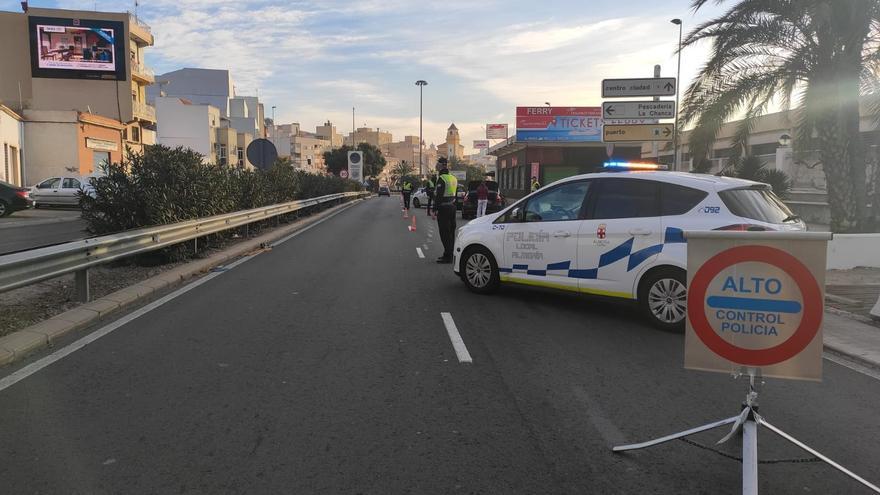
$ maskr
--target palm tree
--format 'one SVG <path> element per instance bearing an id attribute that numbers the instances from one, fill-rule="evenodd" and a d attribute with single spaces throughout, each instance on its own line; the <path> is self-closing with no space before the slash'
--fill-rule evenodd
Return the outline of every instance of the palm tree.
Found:
<path id="1" fill-rule="evenodd" d="M 756 119 L 774 104 L 781 104 L 784 110 L 790 110 L 794 102 L 795 150 L 798 154 L 817 149 L 825 173 L 831 210 L 831 228 L 837 232 L 863 229 L 866 216 L 866 180 L 865 147 L 859 132 L 859 97 L 864 95 L 876 103 L 880 65 L 880 3 L 876 0 L 741 0 L 721 16 L 703 23 L 687 36 L 682 46 L 691 46 L 703 40 L 712 40 L 711 56 L 686 92 L 681 115 L 683 123 L 694 123 L 689 145 L 696 160 L 707 156 L 717 133 L 726 120 L 743 115 L 733 140 L 734 159 L 748 152 L 748 135 Z M 692 0 L 693 9 L 698 10 L 709 0 Z M 872 103 L 868 108 L 877 113 L 878 106 Z"/>

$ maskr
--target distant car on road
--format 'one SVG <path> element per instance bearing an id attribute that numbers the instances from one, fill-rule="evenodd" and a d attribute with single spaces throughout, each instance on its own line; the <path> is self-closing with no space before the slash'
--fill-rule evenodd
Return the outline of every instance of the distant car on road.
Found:
<path id="1" fill-rule="evenodd" d="M 378 196 L 386 196 L 390 197 L 390 191 L 388 187 L 386 186 L 380 186 L 378 190 Z"/>
<path id="2" fill-rule="evenodd" d="M 476 218 L 477 204 L 477 191 L 480 181 L 469 181 L 466 194 L 463 200 L 462 211 L 462 219 L 471 219 Z M 488 198 L 486 214 L 495 213 L 502 210 L 505 206 L 505 200 L 499 189 L 499 183 L 487 180 L 486 185 L 488 189 Z"/>
<path id="3" fill-rule="evenodd" d="M 79 206 L 79 191 L 94 196 L 94 190 L 89 183 L 90 177 L 86 177 L 75 175 L 64 175 L 49 178 L 41 181 L 31 188 L 30 192 L 30 196 L 34 203 L 35 208 L 43 206 Z"/>
<path id="4" fill-rule="evenodd" d="M 4 217 L 9 215 L 16 211 L 24 210 L 32 206 L 32 201 L 29 196 L 29 190 L 0 180 L 0 217 Z"/>

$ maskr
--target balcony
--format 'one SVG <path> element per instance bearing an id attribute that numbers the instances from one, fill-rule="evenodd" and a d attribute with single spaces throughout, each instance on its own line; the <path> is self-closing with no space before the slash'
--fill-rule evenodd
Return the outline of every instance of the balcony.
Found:
<path id="1" fill-rule="evenodd" d="M 138 80 L 147 84 L 153 84 L 155 81 L 155 74 L 153 70 L 143 64 L 133 61 L 131 63 L 131 70 L 132 78 Z"/>
<path id="2" fill-rule="evenodd" d="M 129 12 L 129 29 L 130 35 L 137 42 L 144 45 L 151 46 L 154 44 L 154 38 L 151 32 L 150 26 L 137 17 L 137 16 Z"/>
<path id="3" fill-rule="evenodd" d="M 133 101 L 132 104 L 132 109 L 133 117 L 136 119 L 152 123 L 156 123 L 156 112 L 155 107 L 141 102 Z"/>

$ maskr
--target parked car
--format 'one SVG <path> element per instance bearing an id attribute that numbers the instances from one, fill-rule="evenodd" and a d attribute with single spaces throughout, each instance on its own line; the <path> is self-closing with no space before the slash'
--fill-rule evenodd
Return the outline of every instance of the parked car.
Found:
<path id="1" fill-rule="evenodd" d="M 380 186 L 378 190 L 378 196 L 386 196 L 390 197 L 390 191 L 388 187 L 386 186 Z"/>
<path id="2" fill-rule="evenodd" d="M 683 232 L 689 230 L 783 231 L 803 231 L 807 227 L 772 191 L 769 185 L 735 178 L 678 172 L 644 171 L 638 163 L 625 167 L 615 161 L 605 172 L 574 176 L 560 180 L 529 195 L 500 212 L 471 221 L 457 231 L 453 267 L 469 290 L 480 293 L 493 292 L 502 281 L 633 300 L 639 305 L 654 325 L 667 330 L 683 330 L 686 316 L 686 288 L 687 246 Z"/>
<path id="3" fill-rule="evenodd" d="M 416 190 L 412 195 L 411 201 L 414 208 L 420 208 L 423 206 L 427 206 L 428 198 L 426 188 L 423 187 Z"/>
<path id="4" fill-rule="evenodd" d="M 464 198 L 467 192 L 465 187 L 459 183 L 457 186 L 456 198 L 455 202 L 457 210 L 462 210 Z"/>
<path id="5" fill-rule="evenodd" d="M 34 203 L 35 208 L 43 206 L 78 206 L 79 202 L 79 192 L 81 191 L 86 194 L 94 195 L 94 190 L 89 183 L 90 177 L 86 177 L 75 175 L 64 175 L 49 178 L 41 181 L 31 188 L 30 192 L 30 196 Z"/>
<path id="6" fill-rule="evenodd" d="M 13 212 L 26 209 L 32 207 L 32 201 L 29 196 L 29 190 L 0 180 L 0 217 L 10 216 Z"/>
<path id="7" fill-rule="evenodd" d="M 477 196 L 476 191 L 481 181 L 468 181 L 467 192 L 463 200 L 462 211 L 462 219 L 471 219 L 476 218 L 477 204 Z M 505 200 L 499 189 L 499 183 L 487 180 L 485 183 L 489 191 L 488 196 L 488 201 L 486 210 L 486 214 L 495 213 L 502 210 L 505 206 Z"/>

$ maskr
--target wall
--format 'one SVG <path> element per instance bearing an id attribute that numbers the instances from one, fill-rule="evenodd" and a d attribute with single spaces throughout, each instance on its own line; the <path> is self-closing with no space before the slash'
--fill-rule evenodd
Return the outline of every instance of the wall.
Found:
<path id="1" fill-rule="evenodd" d="M 198 105 L 184 104 L 179 97 L 160 97 L 155 100 L 157 111 L 157 143 L 170 147 L 182 146 L 193 150 L 205 156 L 207 162 L 212 162 L 214 128 L 220 126 L 220 110 L 208 105 Z"/>
<path id="2" fill-rule="evenodd" d="M 88 175 L 94 173 L 99 173 L 101 169 L 96 169 L 94 165 L 94 152 L 97 151 L 101 152 L 106 151 L 110 152 L 110 162 L 119 164 L 122 160 L 123 147 L 121 129 L 108 127 L 91 122 L 81 121 L 76 127 L 77 131 L 77 153 L 79 165 L 79 173 L 82 175 Z M 111 141 L 116 143 L 116 150 L 96 150 L 87 147 L 87 138 L 99 139 L 105 141 Z"/>
<path id="3" fill-rule="evenodd" d="M 22 155 L 24 150 L 22 131 L 22 124 L 19 120 L 0 108 L 0 180 L 8 182 L 16 185 L 21 185 L 23 178 Z"/>
<path id="4" fill-rule="evenodd" d="M 147 95 L 149 100 L 155 100 L 159 95 L 160 81 L 170 81 L 161 87 L 168 97 L 175 96 L 183 97 L 197 104 L 208 104 L 218 108 L 223 117 L 229 116 L 229 99 L 233 94 L 232 81 L 228 70 L 202 69 L 185 68 L 156 76 L 156 83 L 147 87 Z"/>
<path id="5" fill-rule="evenodd" d="M 25 143 L 26 169 L 25 186 L 31 186 L 46 178 L 59 175 L 66 172 L 65 167 L 78 167 L 77 112 L 73 111 L 43 111 L 25 110 L 25 129 L 24 133 Z"/>
<path id="6" fill-rule="evenodd" d="M 880 234 L 834 234 L 833 239 L 828 243 L 827 264 L 827 269 L 851 269 L 857 267 L 869 267 L 880 268 Z"/>
<path id="7" fill-rule="evenodd" d="M 26 108 L 32 99 L 31 81 L 30 51 L 27 17 L 19 13 L 9 12 L 0 12 L 0 48 L 0 66 L 0 101 L 17 110 L 21 110 L 19 87 L 21 88 L 21 95 Z"/>

